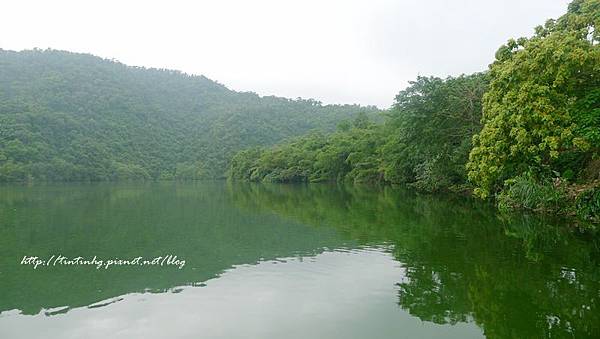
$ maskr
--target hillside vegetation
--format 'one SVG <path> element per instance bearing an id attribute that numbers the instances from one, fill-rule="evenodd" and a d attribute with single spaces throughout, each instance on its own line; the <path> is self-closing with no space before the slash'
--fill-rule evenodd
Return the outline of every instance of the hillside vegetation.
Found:
<path id="1" fill-rule="evenodd" d="M 33 50 L 19 52 L 0 50 L 0 181 L 60 181 L 144 179 L 190 179 L 223 177 L 230 157 L 240 149 L 256 145 L 269 145 L 312 130 L 331 131 L 342 120 L 355 117 L 359 112 L 375 113 L 377 108 L 354 105 L 325 105 L 313 100 L 260 97 L 253 93 L 236 92 L 202 76 L 193 76 L 176 71 L 133 67 L 89 55 L 52 50 Z"/>

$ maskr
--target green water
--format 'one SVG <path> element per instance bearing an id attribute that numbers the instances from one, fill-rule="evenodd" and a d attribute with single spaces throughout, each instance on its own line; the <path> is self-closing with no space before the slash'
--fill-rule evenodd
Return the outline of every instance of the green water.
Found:
<path id="1" fill-rule="evenodd" d="M 523 215 L 498 215 L 490 206 L 455 198 L 419 196 L 397 189 L 314 185 L 306 186 L 229 184 L 225 182 L 149 183 L 0 186 L 0 338 L 482 338 L 600 338 L 600 250 L 598 241 L 574 234 L 558 221 Z M 106 269 L 88 265 L 61 265 L 37 266 L 20 264 L 24 256 L 47 258 L 56 256 L 109 259 L 150 258 L 173 255 L 186 263 L 181 269 L 175 265 L 115 265 Z"/>

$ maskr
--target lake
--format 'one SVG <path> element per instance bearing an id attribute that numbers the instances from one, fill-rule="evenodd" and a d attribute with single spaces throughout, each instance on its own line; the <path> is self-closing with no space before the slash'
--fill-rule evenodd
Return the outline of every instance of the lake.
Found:
<path id="1" fill-rule="evenodd" d="M 350 187 L 320 184 L 310 185 L 243 184 L 220 182 L 189 182 L 10 185 L 0 186 L 0 338 L 419 338 L 600 338 L 600 242 L 571 232 L 561 221 L 526 215 L 502 215 L 491 206 L 464 198 L 416 195 L 405 190 L 388 187 Z M 46 261 L 38 266 L 24 257 Z"/>

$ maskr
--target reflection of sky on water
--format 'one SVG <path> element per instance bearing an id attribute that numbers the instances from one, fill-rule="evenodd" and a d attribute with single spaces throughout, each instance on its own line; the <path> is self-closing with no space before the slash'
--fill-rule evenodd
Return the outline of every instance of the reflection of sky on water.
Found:
<path id="1" fill-rule="evenodd" d="M 386 251 L 379 249 L 324 252 L 314 257 L 296 258 L 262 262 L 256 265 L 240 265 L 207 282 L 207 287 L 186 287 L 172 290 L 178 293 L 135 293 L 100 303 L 110 303 L 104 307 L 77 308 L 65 313 L 47 316 L 42 312 L 36 316 L 19 315 L 14 312 L 5 312 L 0 319 L 0 337 L 13 338 L 262 338 L 430 338 L 438 337 L 479 338 L 483 336 L 481 330 L 475 324 L 439 325 L 422 321 L 403 310 L 397 305 L 397 289 L 395 284 L 403 278 L 404 269 Z"/>

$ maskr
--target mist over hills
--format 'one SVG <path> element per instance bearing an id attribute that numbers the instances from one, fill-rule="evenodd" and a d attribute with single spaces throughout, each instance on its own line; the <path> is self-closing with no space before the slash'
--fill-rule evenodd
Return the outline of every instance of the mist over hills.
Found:
<path id="1" fill-rule="evenodd" d="M 190 179 L 223 177 L 230 157 L 238 150 L 257 145 L 270 145 L 312 130 L 331 131 L 341 121 L 353 119 L 361 112 L 371 114 L 377 112 L 378 108 L 355 105 L 324 105 L 312 99 L 290 99 L 272 96 L 261 97 L 252 92 L 237 92 L 203 76 L 190 75 L 178 71 L 128 66 L 118 62 L 90 55 L 63 51 L 34 49 L 20 52 L 0 50 L 0 181 L 59 181 L 145 179 Z"/>

